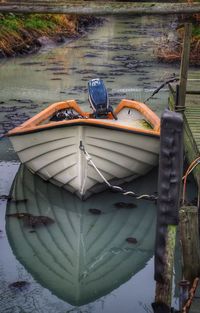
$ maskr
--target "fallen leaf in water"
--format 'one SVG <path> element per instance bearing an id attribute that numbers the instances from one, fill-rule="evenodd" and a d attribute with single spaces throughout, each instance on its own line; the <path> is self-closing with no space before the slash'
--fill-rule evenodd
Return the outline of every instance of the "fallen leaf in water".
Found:
<path id="1" fill-rule="evenodd" d="M 22 291 L 27 288 L 30 284 L 29 282 L 25 281 L 16 281 L 18 282 L 11 283 L 9 286 L 9 288 L 13 289 L 17 289 L 21 291 Z"/>
<path id="2" fill-rule="evenodd" d="M 137 205 L 131 202 L 125 203 L 127 202 L 116 202 L 118 203 L 114 203 L 114 206 L 119 209 L 132 209 L 137 207 Z"/>
<path id="3" fill-rule="evenodd" d="M 26 216 L 23 218 L 24 224 L 24 226 L 33 228 L 42 226 L 46 226 L 54 223 L 56 222 L 51 218 L 46 216 L 36 216 L 30 215 L 32 216 Z"/>
<path id="4" fill-rule="evenodd" d="M 15 217 L 19 219 L 23 219 L 24 217 L 28 217 L 32 216 L 32 214 L 26 213 L 22 213 L 24 212 L 20 213 L 16 213 L 6 214 L 6 217 Z"/>
<path id="5" fill-rule="evenodd" d="M 128 237 L 126 240 L 128 243 L 135 244 L 137 243 L 137 239 L 133 237 Z"/>
<path id="6" fill-rule="evenodd" d="M 6 214 L 7 217 L 14 217 L 20 219 L 22 219 L 24 223 L 24 226 L 33 228 L 42 226 L 46 226 L 55 223 L 55 221 L 51 218 L 47 216 L 35 216 L 29 213 L 26 213 L 22 212 L 20 213 L 16 213 Z"/>
<path id="7" fill-rule="evenodd" d="M 93 208 L 91 208 L 90 207 L 89 212 L 95 215 L 99 215 L 103 212 L 101 210 Z"/>

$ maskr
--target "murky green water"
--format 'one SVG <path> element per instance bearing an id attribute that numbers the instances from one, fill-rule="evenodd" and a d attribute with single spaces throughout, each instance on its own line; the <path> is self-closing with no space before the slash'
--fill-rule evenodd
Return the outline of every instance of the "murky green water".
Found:
<path id="1" fill-rule="evenodd" d="M 15 58 L 11 60 L 1 61 L 1 75 L 0 73 L 2 111 L 0 119 L 4 131 L 37 112 L 43 108 L 48 104 L 57 101 L 74 98 L 85 108 L 89 109 L 87 98 L 87 83 L 89 79 L 99 77 L 104 79 L 108 89 L 111 104 L 116 105 L 122 97 L 135 98 L 139 100 L 143 100 L 168 77 L 174 72 L 178 72 L 178 67 L 170 67 L 163 64 L 158 64 L 154 52 L 156 48 L 156 43 L 164 32 L 168 31 L 171 24 L 174 28 L 174 22 L 162 20 L 155 24 L 152 17 L 124 18 L 117 17 L 108 19 L 103 26 L 97 29 L 86 36 L 65 46 L 58 47 L 54 49 L 43 49 L 42 54 L 20 58 Z M 161 112 L 167 103 L 167 98 L 166 93 L 160 93 L 158 101 L 153 100 L 149 103 L 157 112 Z"/>
<path id="2" fill-rule="evenodd" d="M 155 205 L 144 201 L 134 201 L 135 208 L 128 207 L 126 203 L 132 203 L 132 199 L 105 192 L 82 202 L 66 192 L 45 183 L 25 170 L 20 168 L 13 190 L 15 199 L 28 201 L 9 202 L 6 213 L 23 212 L 52 217 L 54 223 L 44 228 L 39 228 L 34 232 L 24 226 L 23 221 L 16 218 L 7 218 L 6 229 L 5 224 L 6 201 L 0 199 L 0 242 L 1 246 L 0 265 L 0 313 L 31 313 L 99 312 L 108 313 L 135 312 L 139 313 L 151 311 L 151 304 L 154 300 L 153 255 L 155 228 Z M 150 17 L 118 17 L 107 19 L 102 27 L 93 30 L 86 36 L 76 41 L 52 49 L 49 47 L 45 48 L 37 55 L 0 61 L 1 110 L 0 115 L 1 135 L 51 103 L 65 99 L 75 98 L 84 109 L 89 109 L 87 98 L 87 80 L 98 77 L 103 78 L 108 88 L 111 104 L 116 105 L 121 98 L 127 97 L 133 99 L 144 100 L 166 79 L 174 73 L 178 74 L 179 66 L 158 63 L 154 53 L 158 41 L 166 33 L 172 36 L 177 22 L 175 17 L 165 17 L 157 19 Z M 0 195 L 8 195 L 13 180 L 19 166 L 16 156 L 6 138 L 1 138 L 0 155 Z M 157 168 L 145 177 L 139 179 L 126 187 L 141 193 L 151 193 L 157 190 Z M 160 115 L 167 104 L 168 93 L 165 89 L 149 101 L 149 106 Z M 20 290 L 11 288 L 10 284 L 17 281 L 25 281 L 30 283 Z M 95 215 L 90 212 L 91 207 L 100 210 L 101 214 Z M 193 67 L 191 77 L 198 77 L 198 71 Z M 135 238 L 135 243 L 128 242 L 126 238 Z M 176 295 L 173 302 L 177 307 Z"/>

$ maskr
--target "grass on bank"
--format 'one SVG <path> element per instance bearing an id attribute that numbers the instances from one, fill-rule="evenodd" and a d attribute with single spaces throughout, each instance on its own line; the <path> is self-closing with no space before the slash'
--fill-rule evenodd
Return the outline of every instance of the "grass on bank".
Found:
<path id="1" fill-rule="evenodd" d="M 75 36 L 79 34 L 80 25 L 84 25 L 90 22 L 91 17 L 81 17 L 76 15 L 54 14 L 16 14 L 10 13 L 8 14 L 0 14 L 0 57 L 5 57 L 19 55 L 37 51 L 41 44 L 38 38 L 44 36 L 58 40 L 64 38 Z M 200 64 L 200 14 L 195 14 L 193 21 L 194 21 L 192 33 L 192 43 L 191 47 L 192 51 L 192 64 Z M 170 48 L 168 44 L 166 46 L 158 48 L 158 59 L 168 62 L 180 60 L 181 50 L 181 46 L 179 45 L 176 50 Z M 183 32 L 179 31 L 179 38 L 181 44 L 183 37 Z"/>
<path id="2" fill-rule="evenodd" d="M 10 56 L 22 53 L 27 51 L 33 47 L 33 45 L 39 45 L 38 38 L 44 36 L 55 38 L 59 35 L 60 36 L 69 37 L 77 34 L 78 31 L 79 17 L 70 15 L 56 14 L 32 14 L 28 15 L 18 14 L 0 14 L 0 56 Z"/>

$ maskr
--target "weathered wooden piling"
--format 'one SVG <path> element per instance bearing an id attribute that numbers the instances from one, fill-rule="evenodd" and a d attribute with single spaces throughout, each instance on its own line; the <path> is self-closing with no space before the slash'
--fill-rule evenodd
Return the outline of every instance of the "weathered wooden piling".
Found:
<path id="1" fill-rule="evenodd" d="M 172 278 L 174 259 L 174 253 L 176 237 L 176 227 L 179 221 L 179 207 L 180 189 L 182 176 L 183 144 L 183 120 L 181 114 L 167 110 L 165 110 L 161 119 L 161 139 L 160 148 L 159 169 L 158 192 L 158 201 L 157 224 L 156 234 L 155 257 L 155 270 L 156 290 L 155 301 L 152 305 L 155 313 L 162 312 L 170 313 L 171 304 Z"/>
<path id="2" fill-rule="evenodd" d="M 189 281 L 185 280 L 181 280 L 179 283 L 179 310 L 181 313 L 183 309 L 185 304 L 189 298 L 190 295 L 189 294 L 190 285 Z"/>
<path id="3" fill-rule="evenodd" d="M 200 90 L 187 90 L 187 80 L 189 64 L 190 43 L 191 37 L 191 24 L 185 24 L 185 30 L 184 43 L 181 66 L 180 77 L 180 85 L 176 86 L 176 90 L 170 85 L 171 98 L 170 96 L 170 107 L 175 109 L 177 111 L 183 112 L 184 128 L 184 147 L 185 155 L 190 165 L 187 172 L 187 176 L 192 170 L 198 186 L 198 199 L 200 199 L 200 167 L 198 162 L 200 149 L 199 123 L 200 111 Z M 197 285 L 196 281 L 199 280 L 200 274 L 200 257 L 199 234 L 199 224 L 198 226 L 199 215 L 198 208 L 184 205 L 180 210 L 180 241 L 182 249 L 182 279 L 189 282 L 189 294 L 188 299 L 180 294 L 180 312 L 185 313 L 192 312 L 190 313 L 195 313 L 199 312 L 199 303 L 196 303 L 197 310 L 193 308 L 194 294 L 193 290 L 195 290 Z M 185 190 L 183 190 L 183 205 L 185 202 Z M 183 185 L 186 184 L 185 178 Z"/>
<path id="4" fill-rule="evenodd" d="M 192 31 L 192 24 L 190 23 L 185 23 L 184 28 L 184 37 L 182 55 L 181 59 L 180 78 L 180 83 L 177 95 L 178 95 L 177 103 L 175 109 L 177 111 L 184 111 L 185 107 L 186 94 L 187 82 L 188 73 L 189 63 L 190 50 L 190 46 Z"/>
<path id="5" fill-rule="evenodd" d="M 199 236 L 198 213 L 198 208 L 194 206 L 183 206 L 180 210 L 180 238 L 182 251 L 183 269 L 183 278 L 187 280 L 192 284 L 193 280 L 200 275 L 200 249 Z"/>
<path id="6" fill-rule="evenodd" d="M 187 86 L 187 82 L 191 82 L 191 79 L 188 80 L 189 56 L 189 51 L 191 35 L 191 24 L 186 24 L 185 27 L 184 45 L 182 56 L 180 76 L 180 85 L 176 85 L 168 84 L 170 92 L 169 103 L 170 109 L 179 112 L 183 112 L 184 126 L 184 147 L 185 155 L 189 164 L 192 164 L 200 155 L 200 125 L 199 121 L 200 117 L 200 90 L 198 84 L 198 79 L 192 79 L 196 83 L 197 89 L 191 90 L 191 86 Z M 193 169 L 193 173 L 197 183 L 199 191 L 199 199 L 200 197 L 200 166 L 198 165 Z"/>

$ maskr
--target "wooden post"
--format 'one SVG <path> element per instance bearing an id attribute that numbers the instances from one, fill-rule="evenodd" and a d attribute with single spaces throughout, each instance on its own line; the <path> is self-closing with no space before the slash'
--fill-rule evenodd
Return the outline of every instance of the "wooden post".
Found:
<path id="1" fill-rule="evenodd" d="M 182 312 L 184 306 L 189 298 L 189 292 L 190 286 L 190 282 L 186 280 L 181 280 L 179 283 L 179 311 Z"/>
<path id="2" fill-rule="evenodd" d="M 198 208 L 194 206 L 185 206 L 181 208 L 179 216 L 180 216 L 180 237 L 182 249 L 183 271 L 183 278 L 187 280 L 192 283 L 196 277 L 199 277 L 200 273 L 200 248 L 199 237 L 198 214 Z"/>
<path id="3" fill-rule="evenodd" d="M 179 199 L 182 174 L 183 144 L 183 119 L 181 114 L 167 110 L 166 109 L 161 119 L 161 135 L 160 150 L 159 169 L 158 192 L 158 201 L 157 224 L 156 236 L 155 255 L 155 272 L 156 288 L 155 301 L 152 305 L 155 313 L 167 313 L 171 312 L 172 275 L 173 273 L 174 255 L 176 236 L 177 225 L 179 221 Z"/>
<path id="4" fill-rule="evenodd" d="M 164 276 L 164 281 L 162 282 L 157 282 L 156 285 L 155 299 L 155 303 L 159 304 L 159 306 L 163 306 L 163 304 L 168 307 L 169 313 L 170 311 L 171 303 L 172 283 L 172 277 L 174 261 L 174 252 L 175 248 L 176 236 L 177 227 L 174 225 L 168 225 L 166 229 L 166 249 L 164 257 L 165 257 L 165 262 L 166 262 L 163 274 Z"/>
<path id="5" fill-rule="evenodd" d="M 188 70 L 189 66 L 190 46 L 192 31 L 192 24 L 190 23 L 186 23 L 184 29 L 185 29 L 184 36 L 183 46 L 181 62 L 180 75 L 180 85 L 178 99 L 178 104 L 175 109 L 178 111 L 181 111 L 185 109 L 186 90 L 187 84 Z"/>

